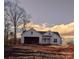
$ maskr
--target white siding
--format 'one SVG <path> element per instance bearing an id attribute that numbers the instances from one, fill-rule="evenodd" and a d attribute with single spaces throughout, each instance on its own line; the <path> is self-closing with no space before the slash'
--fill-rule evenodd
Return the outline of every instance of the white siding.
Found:
<path id="1" fill-rule="evenodd" d="M 53 33 L 51 40 L 52 38 L 51 43 L 52 44 L 61 44 L 61 39 L 58 35 Z M 57 39 L 57 42 L 54 42 L 54 39 Z"/>
<path id="2" fill-rule="evenodd" d="M 43 37 L 42 40 L 42 44 L 50 44 L 50 37 Z"/>
<path id="3" fill-rule="evenodd" d="M 43 39 L 42 35 L 38 32 L 34 30 L 30 30 L 25 32 L 22 34 L 21 41 L 21 43 L 24 43 L 24 37 L 39 37 L 39 44 L 56 44 L 60 45 L 62 40 L 57 34 L 50 32 L 50 31 L 44 34 L 44 35 L 48 35 L 49 36 L 50 35 L 51 36 L 49 40 L 45 41 Z M 54 42 L 54 39 L 57 39 L 57 42 Z"/>
<path id="4" fill-rule="evenodd" d="M 48 40 L 44 41 L 42 38 L 42 43 L 45 44 L 51 44 L 51 40 L 52 32 L 49 31 L 43 34 L 45 35 L 42 36 L 51 36 L 49 37 L 44 37 Z M 48 39 L 49 38 L 51 39 Z"/>
<path id="5" fill-rule="evenodd" d="M 30 30 L 32 31 L 27 31 L 22 35 L 25 37 L 39 37 L 40 35 L 38 32 L 34 31 Z M 33 34 L 30 33 L 33 32 Z"/>
<path id="6" fill-rule="evenodd" d="M 39 40 L 39 44 L 43 44 L 42 40 L 42 36 L 41 34 L 39 38 L 41 38 Z"/>
<path id="7" fill-rule="evenodd" d="M 24 43 L 24 37 L 39 37 L 39 40 L 42 40 L 41 39 L 41 35 L 37 32 L 34 30 L 30 30 L 25 32 L 24 32 L 22 36 L 21 43 Z M 40 42 L 42 41 L 40 41 L 38 41 Z M 31 32 L 32 32 L 32 33 L 31 34 Z"/>

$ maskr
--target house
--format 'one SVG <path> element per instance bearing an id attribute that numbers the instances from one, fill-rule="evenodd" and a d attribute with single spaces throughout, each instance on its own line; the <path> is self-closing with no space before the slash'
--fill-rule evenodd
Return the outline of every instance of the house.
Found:
<path id="1" fill-rule="evenodd" d="M 62 39 L 58 32 L 54 32 L 48 31 L 49 32 L 43 31 L 37 31 L 34 29 L 29 29 L 31 30 L 26 30 L 22 33 L 21 38 L 21 43 L 24 44 L 54 44 L 61 45 L 62 43 Z"/>

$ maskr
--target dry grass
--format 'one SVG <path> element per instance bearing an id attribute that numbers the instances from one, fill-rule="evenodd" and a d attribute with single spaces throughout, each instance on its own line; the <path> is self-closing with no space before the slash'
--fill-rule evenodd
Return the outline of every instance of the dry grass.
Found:
<path id="1" fill-rule="evenodd" d="M 74 46 L 73 45 L 65 45 L 65 46 L 55 46 L 55 45 L 51 45 L 51 46 L 43 46 L 43 45 L 33 45 L 33 44 L 26 44 L 26 45 L 17 44 L 17 45 L 12 46 L 12 48 L 19 48 L 19 49 L 31 49 L 33 52 L 38 52 L 38 51 L 43 52 L 43 53 L 54 54 L 52 56 L 55 55 L 55 56 L 59 56 L 57 57 L 59 59 L 58 57 L 61 57 L 64 56 L 65 57 L 67 56 L 68 58 L 67 59 L 73 59 L 74 58 Z M 37 56 L 36 59 L 38 58 Z M 9 52 L 9 51 L 8 52 Z M 40 58 L 40 57 L 39 57 Z M 60 58 L 61 59 L 61 58 Z M 63 58 L 62 59 L 63 59 Z M 64 59 L 65 59 L 65 58 Z"/>

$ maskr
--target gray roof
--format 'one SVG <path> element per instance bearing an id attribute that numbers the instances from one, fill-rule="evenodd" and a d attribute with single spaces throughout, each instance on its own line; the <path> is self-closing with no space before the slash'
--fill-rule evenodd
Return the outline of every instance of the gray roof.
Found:
<path id="1" fill-rule="evenodd" d="M 43 35 L 43 34 L 47 32 L 48 31 L 36 31 L 39 33 Z M 60 32 L 51 32 L 57 35 L 61 38 L 60 34 L 58 33 Z M 24 30 L 22 34 L 27 31 L 25 29 L 25 32 Z"/>
<path id="2" fill-rule="evenodd" d="M 41 34 L 47 33 L 46 32 L 46 31 L 37 31 Z"/>
<path id="3" fill-rule="evenodd" d="M 42 34 L 43 34 L 47 32 L 48 31 L 37 31 Z M 59 36 L 60 37 L 61 37 L 59 33 L 57 32 L 51 32 Z"/>

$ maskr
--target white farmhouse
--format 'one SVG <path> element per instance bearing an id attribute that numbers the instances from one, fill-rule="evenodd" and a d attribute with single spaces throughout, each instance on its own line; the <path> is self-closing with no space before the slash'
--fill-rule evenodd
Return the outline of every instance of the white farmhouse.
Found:
<path id="1" fill-rule="evenodd" d="M 37 31 L 33 29 L 28 30 L 27 31 L 25 30 L 22 34 L 21 39 L 21 43 L 24 44 L 54 44 L 61 45 L 62 43 L 62 39 L 58 32 L 50 32 L 52 31 L 45 32 L 41 31 Z"/>

